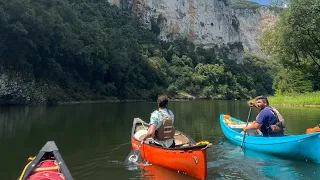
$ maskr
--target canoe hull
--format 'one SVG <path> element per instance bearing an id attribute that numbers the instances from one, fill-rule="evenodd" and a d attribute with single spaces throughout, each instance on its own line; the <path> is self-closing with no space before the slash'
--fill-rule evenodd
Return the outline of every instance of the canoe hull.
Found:
<path id="1" fill-rule="evenodd" d="M 244 148 L 265 153 L 298 159 L 313 161 L 320 164 L 320 133 L 313 133 L 315 134 L 292 135 L 288 135 L 281 137 L 273 137 L 251 136 L 246 136 L 243 144 Z M 229 141 L 237 146 L 241 146 L 244 135 L 235 131 L 225 124 L 223 119 L 224 115 L 222 113 L 220 116 L 220 124 L 223 132 Z M 233 121 L 241 122 L 240 120 L 231 117 Z"/>
<path id="2" fill-rule="evenodd" d="M 195 178 L 180 173 L 176 173 L 176 172 L 171 170 L 167 168 L 162 167 L 157 165 L 153 165 L 147 166 L 140 165 L 140 167 L 143 171 L 143 172 L 140 179 L 150 179 L 159 180 L 168 179 L 168 177 L 173 180 L 195 180 Z"/>
<path id="3" fill-rule="evenodd" d="M 142 158 L 147 160 L 153 164 L 160 166 L 192 176 L 201 179 L 205 179 L 207 176 L 207 149 L 206 145 L 201 145 L 188 147 L 176 148 L 165 148 L 150 144 L 143 144 L 140 148 L 141 156 Z M 132 135 L 131 140 L 132 146 L 132 150 L 136 150 L 139 146 L 141 142 Z M 132 130 L 133 134 L 136 131 Z M 135 127 L 135 122 L 133 127 Z"/>
<path id="4" fill-rule="evenodd" d="M 142 158 L 147 160 L 153 164 L 156 164 L 179 172 L 184 173 L 191 176 L 202 179 L 205 179 L 207 175 L 207 164 L 206 160 L 207 155 L 206 150 L 197 149 L 191 150 L 173 150 L 162 148 L 157 148 L 151 145 L 143 144 L 140 148 Z M 132 150 L 136 150 L 141 143 L 133 138 L 132 139 Z"/>

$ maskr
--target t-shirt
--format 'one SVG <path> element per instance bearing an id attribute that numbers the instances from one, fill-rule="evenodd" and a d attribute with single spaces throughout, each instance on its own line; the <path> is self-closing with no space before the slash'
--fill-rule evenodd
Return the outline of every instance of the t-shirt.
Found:
<path id="1" fill-rule="evenodd" d="M 271 110 L 270 108 L 264 108 L 258 115 L 257 119 L 256 120 L 257 123 L 262 124 L 261 128 L 260 129 L 263 134 L 263 136 L 268 137 L 277 137 L 282 136 L 284 135 L 283 131 L 277 132 L 272 132 L 271 129 L 270 125 L 275 125 L 278 121 L 276 116 L 275 115 Z"/>
<path id="2" fill-rule="evenodd" d="M 165 114 L 164 115 L 170 115 L 171 118 L 174 122 L 174 114 L 169 110 L 165 108 L 166 109 L 162 109 L 161 112 L 157 110 L 152 113 L 150 119 L 150 125 L 154 125 L 158 130 L 161 126 L 162 122 L 162 117 L 161 113 Z M 167 148 L 171 146 L 173 142 L 173 139 L 162 140 L 154 139 L 161 145 Z M 170 113 L 168 114 L 168 110 Z"/>

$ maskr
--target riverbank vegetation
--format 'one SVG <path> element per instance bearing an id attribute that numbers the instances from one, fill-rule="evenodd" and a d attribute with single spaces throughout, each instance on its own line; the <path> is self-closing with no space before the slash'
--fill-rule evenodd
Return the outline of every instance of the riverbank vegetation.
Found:
<path id="1" fill-rule="evenodd" d="M 305 106 L 316 107 L 320 107 L 320 91 L 316 91 L 318 92 L 304 93 L 303 94 L 295 93 L 278 96 L 269 97 L 269 100 L 272 105 L 276 105 L 295 106 Z"/>
<path id="2" fill-rule="evenodd" d="M 254 10 L 260 7 L 262 7 L 262 5 L 256 2 L 251 1 L 247 0 L 233 0 L 231 4 L 232 4 L 232 8 L 235 9 L 252 9 Z"/>
<path id="3" fill-rule="evenodd" d="M 45 93 L 48 102 L 114 99 L 153 100 L 161 93 L 167 93 L 171 96 L 179 98 L 184 96 L 211 99 L 246 99 L 260 95 L 264 95 L 312 92 L 320 89 L 319 66 L 319 30 L 319 17 L 316 12 L 319 8 L 319 3 L 311 3 L 311 0 L 294 0 L 289 8 L 285 10 L 279 22 L 272 28 L 264 33 L 262 43 L 263 50 L 272 58 L 266 59 L 246 53 L 243 62 L 238 62 L 230 56 L 231 52 L 242 50 L 241 42 L 207 49 L 195 45 L 182 38 L 171 42 L 165 42 L 158 40 L 160 18 L 152 20 L 152 25 L 150 30 L 128 11 L 122 10 L 106 1 L 64 0 L 14 0 L 8 1 L 0 0 L 0 67 L 34 77 L 36 84 L 45 84 L 46 88 L 39 87 L 38 93 Z M 310 5 L 298 5 L 300 1 L 304 3 L 310 1 Z M 50 85 L 57 87 L 53 89 Z"/>
<path id="4" fill-rule="evenodd" d="M 242 49 L 242 43 L 229 44 L 224 47 L 216 47 L 209 49 L 198 47 L 183 39 L 172 42 L 162 42 L 157 39 L 159 29 L 154 21 L 151 30 L 145 28 L 130 12 L 122 10 L 104 1 L 66 0 L 36 0 L 32 1 L 22 0 L 14 0 L 10 1 L 0 0 L 0 53 L 1 57 L 0 66 L 22 73 L 28 73 L 35 77 L 36 81 L 59 86 L 59 92 L 46 87 L 46 96 L 50 102 L 60 101 L 97 100 L 115 96 L 120 99 L 154 99 L 160 93 L 168 92 L 173 97 L 184 92 L 196 97 L 216 99 L 243 99 L 260 94 L 272 94 L 272 79 L 268 71 L 269 67 L 264 65 L 263 59 L 250 55 L 246 56 L 243 65 L 228 57 L 230 53 L 235 48 Z"/>
<path id="5" fill-rule="evenodd" d="M 264 32 L 263 33 L 261 41 L 262 49 L 266 54 L 270 56 L 270 61 L 273 61 L 279 64 L 278 72 L 273 81 L 273 88 L 275 91 L 275 97 L 271 98 L 273 100 L 278 104 L 290 104 L 295 105 L 299 104 L 304 105 L 319 105 L 320 75 L 320 17 L 318 13 L 320 10 L 320 1 L 306 0 L 291 0 L 288 8 L 284 9 L 278 22 Z"/>

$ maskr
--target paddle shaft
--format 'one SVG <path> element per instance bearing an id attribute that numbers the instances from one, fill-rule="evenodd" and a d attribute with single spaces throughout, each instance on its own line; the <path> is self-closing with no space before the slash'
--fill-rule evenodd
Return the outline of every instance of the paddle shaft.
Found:
<path id="1" fill-rule="evenodd" d="M 246 128 L 248 126 L 248 122 L 251 114 L 252 107 L 250 106 L 249 112 L 246 124 Z M 244 131 L 244 136 L 242 140 L 241 147 L 242 149 L 243 146 L 246 134 L 246 131 Z"/>

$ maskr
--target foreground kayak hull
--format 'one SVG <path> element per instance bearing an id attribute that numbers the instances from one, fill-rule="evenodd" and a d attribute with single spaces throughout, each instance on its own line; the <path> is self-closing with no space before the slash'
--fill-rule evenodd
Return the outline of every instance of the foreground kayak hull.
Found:
<path id="1" fill-rule="evenodd" d="M 73 180 L 73 178 L 60 154 L 58 149 L 54 141 L 48 141 L 43 147 L 40 151 L 36 157 L 30 159 L 33 160 L 28 164 L 26 166 L 21 175 L 19 179 L 26 180 L 37 180 L 41 179 L 60 180 Z"/>
<path id="2" fill-rule="evenodd" d="M 320 164 L 320 133 L 314 133 L 312 134 L 292 135 L 288 135 L 281 137 L 274 137 L 252 136 L 246 136 L 243 144 L 243 148 L 270 154 L 286 157 L 297 159 L 312 161 Z M 224 134 L 230 142 L 238 146 L 241 146 L 244 135 L 236 131 L 226 124 L 224 120 L 225 115 L 221 113 L 220 118 L 220 125 Z M 235 118 L 231 117 L 231 120 L 237 122 L 243 122 Z"/>
<path id="3" fill-rule="evenodd" d="M 181 173 L 201 179 L 205 179 L 207 176 L 207 145 L 195 145 L 196 143 L 189 137 L 190 142 L 194 145 L 187 146 L 183 146 L 174 148 L 165 148 L 151 144 L 144 143 L 140 148 L 142 158 L 147 160 L 152 163 Z M 149 126 L 144 122 L 136 118 L 133 125 L 131 141 L 133 150 L 137 149 L 141 143 L 141 142 L 133 136 L 136 131 L 137 127 L 144 123 L 144 126 Z M 181 133 L 183 132 L 176 131 L 176 133 Z"/>

